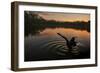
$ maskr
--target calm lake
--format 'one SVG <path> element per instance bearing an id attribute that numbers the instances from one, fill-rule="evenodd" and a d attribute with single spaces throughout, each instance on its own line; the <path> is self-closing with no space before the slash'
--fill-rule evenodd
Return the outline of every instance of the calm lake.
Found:
<path id="1" fill-rule="evenodd" d="M 25 36 L 24 40 L 25 54 L 24 52 L 25 57 L 25 61 L 37 61 L 50 60 L 54 60 L 69 59 L 83 59 L 90 58 L 90 32 L 86 31 L 88 30 L 83 30 L 71 28 L 45 28 L 44 30 L 40 31 L 38 31 L 38 34 Z M 72 37 L 78 37 L 75 40 L 77 41 L 78 47 L 75 49 L 73 49 L 72 54 L 69 54 L 68 52 L 68 48 L 66 44 L 66 42 L 62 37 L 57 34 L 58 33 L 59 33 L 66 37 L 69 41 Z"/>

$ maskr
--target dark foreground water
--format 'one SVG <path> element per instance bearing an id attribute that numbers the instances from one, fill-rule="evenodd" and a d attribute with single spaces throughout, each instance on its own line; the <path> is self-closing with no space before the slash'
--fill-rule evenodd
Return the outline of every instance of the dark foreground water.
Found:
<path id="1" fill-rule="evenodd" d="M 26 37 L 25 38 L 24 44 L 25 48 L 25 52 L 24 54 L 25 56 L 24 55 L 25 59 L 23 60 L 28 61 L 35 61 L 50 60 L 54 60 L 69 59 L 83 59 L 90 58 L 90 32 L 89 32 L 85 30 L 80 30 L 69 28 L 47 28 L 42 31 L 39 31 L 39 34 L 35 35 L 30 35 Z M 66 37 L 67 37 L 68 41 L 69 40 L 74 36 L 78 38 L 76 40 L 78 43 L 77 42 L 78 46 L 74 47 L 72 51 L 70 53 L 68 48 L 68 46 L 67 48 L 66 42 L 63 38 L 58 35 L 57 33 L 59 33 Z"/>

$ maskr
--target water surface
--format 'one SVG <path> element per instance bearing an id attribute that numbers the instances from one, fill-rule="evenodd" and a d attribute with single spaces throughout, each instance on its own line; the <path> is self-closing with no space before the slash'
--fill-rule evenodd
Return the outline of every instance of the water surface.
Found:
<path id="1" fill-rule="evenodd" d="M 25 37 L 25 61 L 35 61 L 50 60 L 54 60 L 69 59 L 79 59 L 90 58 L 90 32 L 86 31 L 88 30 L 83 30 L 71 28 L 46 28 L 46 29 L 38 31 L 38 34 L 32 35 L 33 34 L 29 34 L 29 35 Z M 56 33 L 59 33 L 66 37 L 69 41 L 72 37 L 77 37 L 76 40 L 78 43 L 78 50 L 77 48 L 73 50 L 73 53 L 71 54 L 68 53 L 68 48 L 66 44 L 66 41 Z"/>

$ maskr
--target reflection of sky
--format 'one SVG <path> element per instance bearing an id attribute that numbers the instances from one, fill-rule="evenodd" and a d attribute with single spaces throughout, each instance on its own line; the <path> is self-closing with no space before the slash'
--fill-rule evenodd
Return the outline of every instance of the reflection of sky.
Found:
<path id="1" fill-rule="evenodd" d="M 86 39 L 88 40 L 90 36 L 90 33 L 85 30 L 78 30 L 72 29 L 68 28 L 70 29 L 63 28 L 49 29 L 48 28 L 44 30 L 45 31 L 40 32 L 40 35 L 50 36 L 54 36 L 58 34 L 56 33 L 60 33 L 65 36 L 70 37 L 75 36 L 79 38 Z"/>
<path id="2" fill-rule="evenodd" d="M 38 15 L 42 17 L 47 20 L 51 20 L 62 21 L 73 21 L 71 22 L 76 21 L 89 21 L 90 19 L 90 15 L 88 14 L 84 14 L 80 13 L 82 14 L 78 13 L 55 13 L 51 12 L 53 13 L 47 12 L 38 12 Z"/>

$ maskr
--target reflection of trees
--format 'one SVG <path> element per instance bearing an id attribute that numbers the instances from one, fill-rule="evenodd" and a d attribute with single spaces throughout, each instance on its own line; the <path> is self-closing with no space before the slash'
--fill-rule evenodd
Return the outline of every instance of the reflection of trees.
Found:
<path id="1" fill-rule="evenodd" d="M 40 32 L 38 31 L 41 31 L 45 29 L 46 28 L 58 28 L 56 27 L 60 28 L 58 27 L 69 28 L 73 28 L 79 30 L 88 30 L 86 31 L 90 32 L 90 21 L 86 22 L 77 22 L 79 21 L 75 22 L 63 22 L 52 20 L 46 20 L 44 19 L 40 16 L 38 14 L 25 11 L 24 15 L 25 19 L 24 24 L 25 22 L 25 30 L 24 28 L 25 32 L 25 36 L 29 35 L 30 34 L 36 34 Z"/>

